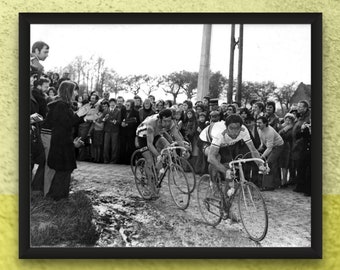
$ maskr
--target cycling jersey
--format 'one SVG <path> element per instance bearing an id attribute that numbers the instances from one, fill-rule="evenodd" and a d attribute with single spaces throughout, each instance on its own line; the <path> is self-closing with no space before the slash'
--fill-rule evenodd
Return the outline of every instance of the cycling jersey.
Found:
<path id="1" fill-rule="evenodd" d="M 226 128 L 225 123 L 224 121 L 220 121 L 218 122 L 212 123 L 201 131 L 199 137 L 203 142 L 210 143 L 212 142 L 214 137 L 218 137 L 218 135 L 222 133 Z"/>
<path id="2" fill-rule="evenodd" d="M 173 120 L 172 123 L 169 129 L 168 130 L 164 130 L 164 128 L 162 127 L 160 119 L 158 118 L 158 114 L 156 114 L 148 117 L 137 127 L 136 134 L 137 137 L 147 137 L 147 128 L 149 127 L 153 128 L 153 133 L 154 137 L 156 137 L 163 134 L 165 131 L 169 133 L 170 135 L 176 128 L 176 126 Z"/>
<path id="3" fill-rule="evenodd" d="M 243 124 L 241 127 L 241 130 L 238 136 L 234 139 L 231 138 L 227 133 L 226 127 L 225 126 L 223 131 L 218 133 L 218 135 L 213 137 L 211 144 L 216 147 L 218 147 L 220 148 L 233 145 L 238 142 L 242 141 L 246 143 L 251 141 L 251 138 L 248 130 Z"/>

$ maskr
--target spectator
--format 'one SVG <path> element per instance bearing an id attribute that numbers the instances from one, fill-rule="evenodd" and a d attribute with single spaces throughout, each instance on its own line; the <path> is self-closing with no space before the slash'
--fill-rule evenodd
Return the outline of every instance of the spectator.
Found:
<path id="1" fill-rule="evenodd" d="M 233 105 L 235 109 L 235 113 L 237 113 L 238 115 L 241 106 L 240 102 L 236 101 L 233 101 L 232 104 Z"/>
<path id="2" fill-rule="evenodd" d="M 51 124 L 52 131 L 50 149 L 48 159 L 48 166 L 56 171 L 53 178 L 50 189 L 47 195 L 56 200 L 68 197 L 69 193 L 69 189 L 72 171 L 77 167 L 76 164 L 74 145 L 78 146 L 81 142 L 78 140 L 74 141 L 72 135 L 72 127 L 77 123 L 83 120 L 82 117 L 85 116 L 89 109 L 89 107 L 83 107 L 75 114 L 71 108 L 71 106 L 75 84 L 70 81 L 65 81 L 59 86 L 58 93 L 59 97 L 56 101 L 50 108 L 48 115 L 48 120 Z"/>
<path id="3" fill-rule="evenodd" d="M 38 78 L 43 74 L 44 70 L 44 68 L 40 61 L 44 61 L 48 56 L 49 52 L 49 45 L 42 41 L 38 41 L 34 43 L 32 47 L 32 51 L 30 55 L 30 70 L 38 75 Z"/>
<path id="4" fill-rule="evenodd" d="M 197 142 L 196 144 L 198 153 L 197 154 L 197 160 L 194 168 L 196 173 L 200 174 L 201 175 L 205 173 L 205 169 L 207 166 L 207 162 L 204 154 L 202 150 L 202 144 L 199 138 L 197 138 Z M 207 125 L 206 120 L 206 116 L 205 112 L 201 112 L 199 115 L 198 120 L 197 132 L 198 136 Z"/>
<path id="5" fill-rule="evenodd" d="M 164 104 L 164 108 L 166 109 L 170 109 L 168 108 L 172 107 L 173 104 L 171 100 L 166 100 Z"/>
<path id="6" fill-rule="evenodd" d="M 292 132 L 294 124 L 295 118 L 293 114 L 289 113 L 287 113 L 284 118 L 284 123 L 281 128 L 279 132 L 280 135 L 284 141 L 284 146 L 279 160 L 279 164 L 282 171 L 282 180 L 281 184 L 283 188 L 288 186 L 288 181 L 287 177 L 288 173 L 288 169 L 292 166 L 290 166 L 291 160 L 290 155 L 291 157 L 292 137 Z"/>
<path id="7" fill-rule="evenodd" d="M 49 85 L 49 80 L 44 78 L 40 78 L 40 79 L 34 82 L 34 86 L 32 90 L 32 94 L 33 96 L 39 104 L 39 114 L 44 118 L 46 117 L 47 111 L 47 101 L 46 103 L 47 94 L 44 94 L 47 92 Z"/>
<path id="8" fill-rule="evenodd" d="M 137 112 L 138 112 L 141 107 L 142 109 L 142 100 L 140 96 L 136 95 L 134 97 L 134 107 Z"/>
<path id="9" fill-rule="evenodd" d="M 280 122 L 279 117 L 275 114 L 276 108 L 275 102 L 273 101 L 268 101 L 266 105 L 266 112 L 265 116 L 267 117 L 269 125 L 273 127 L 276 131 L 278 131 L 280 126 Z"/>
<path id="10" fill-rule="evenodd" d="M 158 113 L 164 109 L 164 101 L 162 100 L 160 100 L 156 102 L 156 113 Z"/>
<path id="11" fill-rule="evenodd" d="M 210 114 L 210 123 L 214 123 L 220 121 L 220 113 L 217 111 L 211 111 Z"/>
<path id="12" fill-rule="evenodd" d="M 58 89 L 58 81 L 60 77 L 58 73 L 52 73 L 51 78 L 50 87 L 55 87 L 53 88 Z"/>
<path id="13" fill-rule="evenodd" d="M 139 116 L 140 122 L 143 122 L 147 117 L 152 115 L 155 114 L 154 110 L 152 109 L 152 105 L 150 100 L 149 99 L 145 99 L 142 107 L 139 111 Z"/>
<path id="14" fill-rule="evenodd" d="M 241 108 L 240 107 L 239 113 L 244 123 L 245 123 L 246 119 L 248 119 L 249 118 L 251 114 L 249 110 L 245 107 Z"/>
<path id="15" fill-rule="evenodd" d="M 122 141 L 120 141 L 120 147 L 121 145 L 123 151 L 121 151 L 121 159 L 122 163 L 126 164 L 130 164 L 131 155 L 135 150 L 135 142 L 136 130 L 138 126 L 140 123 L 139 114 L 134 108 L 134 100 L 127 100 L 126 105 L 126 115 L 121 124 L 122 128 L 121 130 L 123 135 L 122 137 Z"/>
<path id="16" fill-rule="evenodd" d="M 91 127 L 92 123 L 96 118 L 96 114 L 98 113 L 98 107 L 95 105 L 99 99 L 100 98 L 96 95 L 92 95 L 90 98 L 90 102 L 82 107 L 88 107 L 88 111 L 87 114 L 84 118 L 85 121 L 83 123 L 79 124 L 78 131 L 78 136 L 82 138 L 80 139 L 85 142 L 85 146 L 80 148 L 79 151 L 79 155 L 78 160 L 81 161 L 90 161 L 91 159 L 91 147 L 89 131 Z"/>
<path id="17" fill-rule="evenodd" d="M 56 91 L 54 87 L 49 87 L 47 92 L 47 96 L 48 95 L 46 99 L 47 103 L 48 103 L 54 100 L 54 99 L 56 95 Z"/>
<path id="18" fill-rule="evenodd" d="M 203 99 L 203 104 L 205 109 L 203 110 L 207 111 L 208 116 L 210 112 L 209 113 L 209 109 L 210 97 L 209 96 L 205 96 Z"/>
<path id="19" fill-rule="evenodd" d="M 257 102 L 255 103 L 254 103 L 252 111 L 253 115 L 253 116 L 255 119 L 256 120 L 260 117 L 264 115 L 264 110 L 265 108 L 263 103 L 261 102 Z"/>
<path id="20" fill-rule="evenodd" d="M 83 105 L 83 96 L 77 95 L 75 96 L 75 100 L 77 103 L 77 107 L 78 109 L 82 107 Z"/>
<path id="21" fill-rule="evenodd" d="M 223 120 L 227 119 L 225 118 L 231 115 L 236 113 L 236 109 L 234 105 L 230 104 L 228 105 L 227 106 L 225 117 Z"/>
<path id="22" fill-rule="evenodd" d="M 221 114 L 220 118 L 224 120 L 226 120 L 224 119 L 228 116 L 227 114 L 227 110 L 228 104 L 225 102 L 223 102 L 220 107 L 221 111 L 220 114 Z"/>
<path id="23" fill-rule="evenodd" d="M 104 102 L 107 106 L 102 105 L 104 104 L 100 104 L 98 108 L 98 113 L 97 111 L 96 116 L 92 123 L 90 130 L 88 132 L 92 139 L 92 150 L 91 152 L 94 163 L 98 163 L 102 162 L 102 156 L 103 158 L 102 152 L 103 148 L 104 136 L 104 127 L 103 116 L 104 110 L 108 108 L 108 104 L 105 100 Z"/>
<path id="24" fill-rule="evenodd" d="M 261 154 L 261 158 L 266 159 L 268 163 L 270 169 L 270 173 L 268 175 L 264 175 L 262 185 L 262 191 L 268 191 L 273 190 L 281 185 L 281 180 L 279 166 L 278 161 L 281 153 L 283 149 L 283 144 L 284 144 L 283 140 L 279 134 L 268 124 L 268 119 L 264 116 L 259 116 L 256 122 L 261 142 L 261 144 L 258 150 Z"/>
<path id="25" fill-rule="evenodd" d="M 118 160 L 118 149 L 119 143 L 118 139 L 119 131 L 119 127 L 121 123 L 121 111 L 117 107 L 117 103 L 116 99 L 112 98 L 109 101 L 109 110 L 105 112 L 103 116 L 104 122 L 104 163 L 110 163 L 115 164 Z"/>
<path id="26" fill-rule="evenodd" d="M 150 100 L 152 109 L 154 111 L 156 111 L 156 107 L 155 96 L 151 95 L 149 95 L 148 98 Z"/>
<path id="27" fill-rule="evenodd" d="M 297 120 L 294 126 L 292 131 L 293 135 L 292 158 L 295 164 L 297 174 L 296 175 L 296 188 L 293 190 L 296 192 L 300 192 L 308 194 L 309 190 L 308 191 L 309 187 L 307 185 L 306 178 L 309 173 L 309 166 L 306 166 L 306 161 L 309 160 L 308 154 L 310 154 L 310 150 L 308 148 L 308 136 L 307 132 L 303 133 L 302 125 L 306 126 L 306 125 L 310 124 L 310 114 L 309 105 L 307 101 L 303 100 L 298 103 L 297 112 Z"/>
<path id="28" fill-rule="evenodd" d="M 64 69 L 62 76 L 58 81 L 58 87 L 63 81 L 70 80 L 69 75 L 70 75 L 70 71 L 68 69 Z"/>
<path id="29" fill-rule="evenodd" d="M 41 136 L 41 122 L 45 119 L 47 112 L 47 103 L 45 99 L 45 95 L 42 93 L 41 86 L 47 82 L 48 84 L 48 80 L 42 78 L 38 80 L 34 80 L 34 77 L 39 75 L 35 73 L 31 76 L 32 80 L 31 83 L 35 84 L 30 90 L 30 104 L 31 102 L 30 111 L 30 118 L 31 124 L 30 128 L 31 158 L 31 172 L 33 172 L 34 165 L 38 163 L 38 167 L 32 181 L 32 190 L 34 191 L 43 192 L 44 171 L 45 161 L 46 157 L 45 156 L 44 148 Z"/>

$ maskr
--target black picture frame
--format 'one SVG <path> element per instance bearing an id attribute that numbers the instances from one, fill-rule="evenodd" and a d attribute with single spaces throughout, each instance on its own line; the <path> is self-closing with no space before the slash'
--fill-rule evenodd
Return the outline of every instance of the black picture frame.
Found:
<path id="1" fill-rule="evenodd" d="M 312 258 L 317 259 L 322 257 L 322 124 L 322 13 L 317 13 L 19 13 L 19 146 L 19 258 L 23 259 L 32 258 L 130 258 L 163 258 L 174 259 L 197 258 Z M 30 96 L 28 91 L 29 77 L 30 24 L 137 24 L 135 23 L 152 24 L 158 23 L 167 24 L 230 24 L 234 23 L 253 24 L 311 24 L 311 30 L 312 58 L 311 65 L 312 104 L 313 109 L 312 118 L 313 125 L 312 142 L 312 156 L 311 165 L 312 169 L 311 222 L 311 248 L 305 248 L 56 248 L 30 247 L 30 211 L 29 180 L 30 170 L 29 153 L 30 149 L 29 136 L 29 100 Z"/>

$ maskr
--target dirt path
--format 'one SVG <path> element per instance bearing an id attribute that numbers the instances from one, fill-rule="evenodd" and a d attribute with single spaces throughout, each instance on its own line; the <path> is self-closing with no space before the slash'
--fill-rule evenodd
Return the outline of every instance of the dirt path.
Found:
<path id="1" fill-rule="evenodd" d="M 184 211 L 177 209 L 170 196 L 167 184 L 164 183 L 158 200 L 145 202 L 140 197 L 135 186 L 134 180 L 129 166 L 100 164 L 82 162 L 78 162 L 78 168 L 73 174 L 72 191 L 85 190 L 93 202 L 95 210 L 96 223 L 101 234 L 96 246 L 101 247 L 120 247 L 124 246 L 139 247 L 254 247 L 259 245 L 250 240 L 243 228 L 241 223 L 233 223 L 229 220 L 222 220 L 221 224 L 214 228 L 203 223 L 198 207 L 195 190 L 192 196 L 189 207 Z M 269 228 L 266 238 L 259 244 L 264 247 L 309 247 L 311 243 L 310 213 L 310 197 L 295 193 L 290 188 L 263 193 L 269 213 Z"/>

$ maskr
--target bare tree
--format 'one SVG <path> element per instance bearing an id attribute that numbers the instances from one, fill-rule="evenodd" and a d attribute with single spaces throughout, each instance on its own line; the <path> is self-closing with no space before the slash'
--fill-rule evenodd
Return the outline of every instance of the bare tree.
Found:
<path id="1" fill-rule="evenodd" d="M 283 87 L 275 89 L 274 93 L 273 93 L 276 99 L 280 104 L 281 107 L 283 111 L 283 113 L 286 113 L 289 109 L 291 105 L 290 102 L 290 100 L 295 91 L 297 87 L 297 82 L 292 82 L 289 84 L 285 84 Z M 285 108 L 284 110 L 283 106 L 284 104 Z"/>
<path id="2" fill-rule="evenodd" d="M 182 87 L 183 83 L 183 79 L 180 73 L 181 72 L 173 72 L 172 74 L 166 75 L 162 77 L 160 86 L 163 91 L 167 94 L 169 94 L 173 96 L 173 100 L 174 104 L 176 104 L 176 100 L 179 94 L 184 93 L 184 91 Z"/>
<path id="3" fill-rule="evenodd" d="M 146 75 L 130 75 L 125 78 L 126 92 L 131 92 L 135 95 L 138 95 L 143 85 L 148 84 L 146 83 L 150 80 L 150 76 Z"/>

